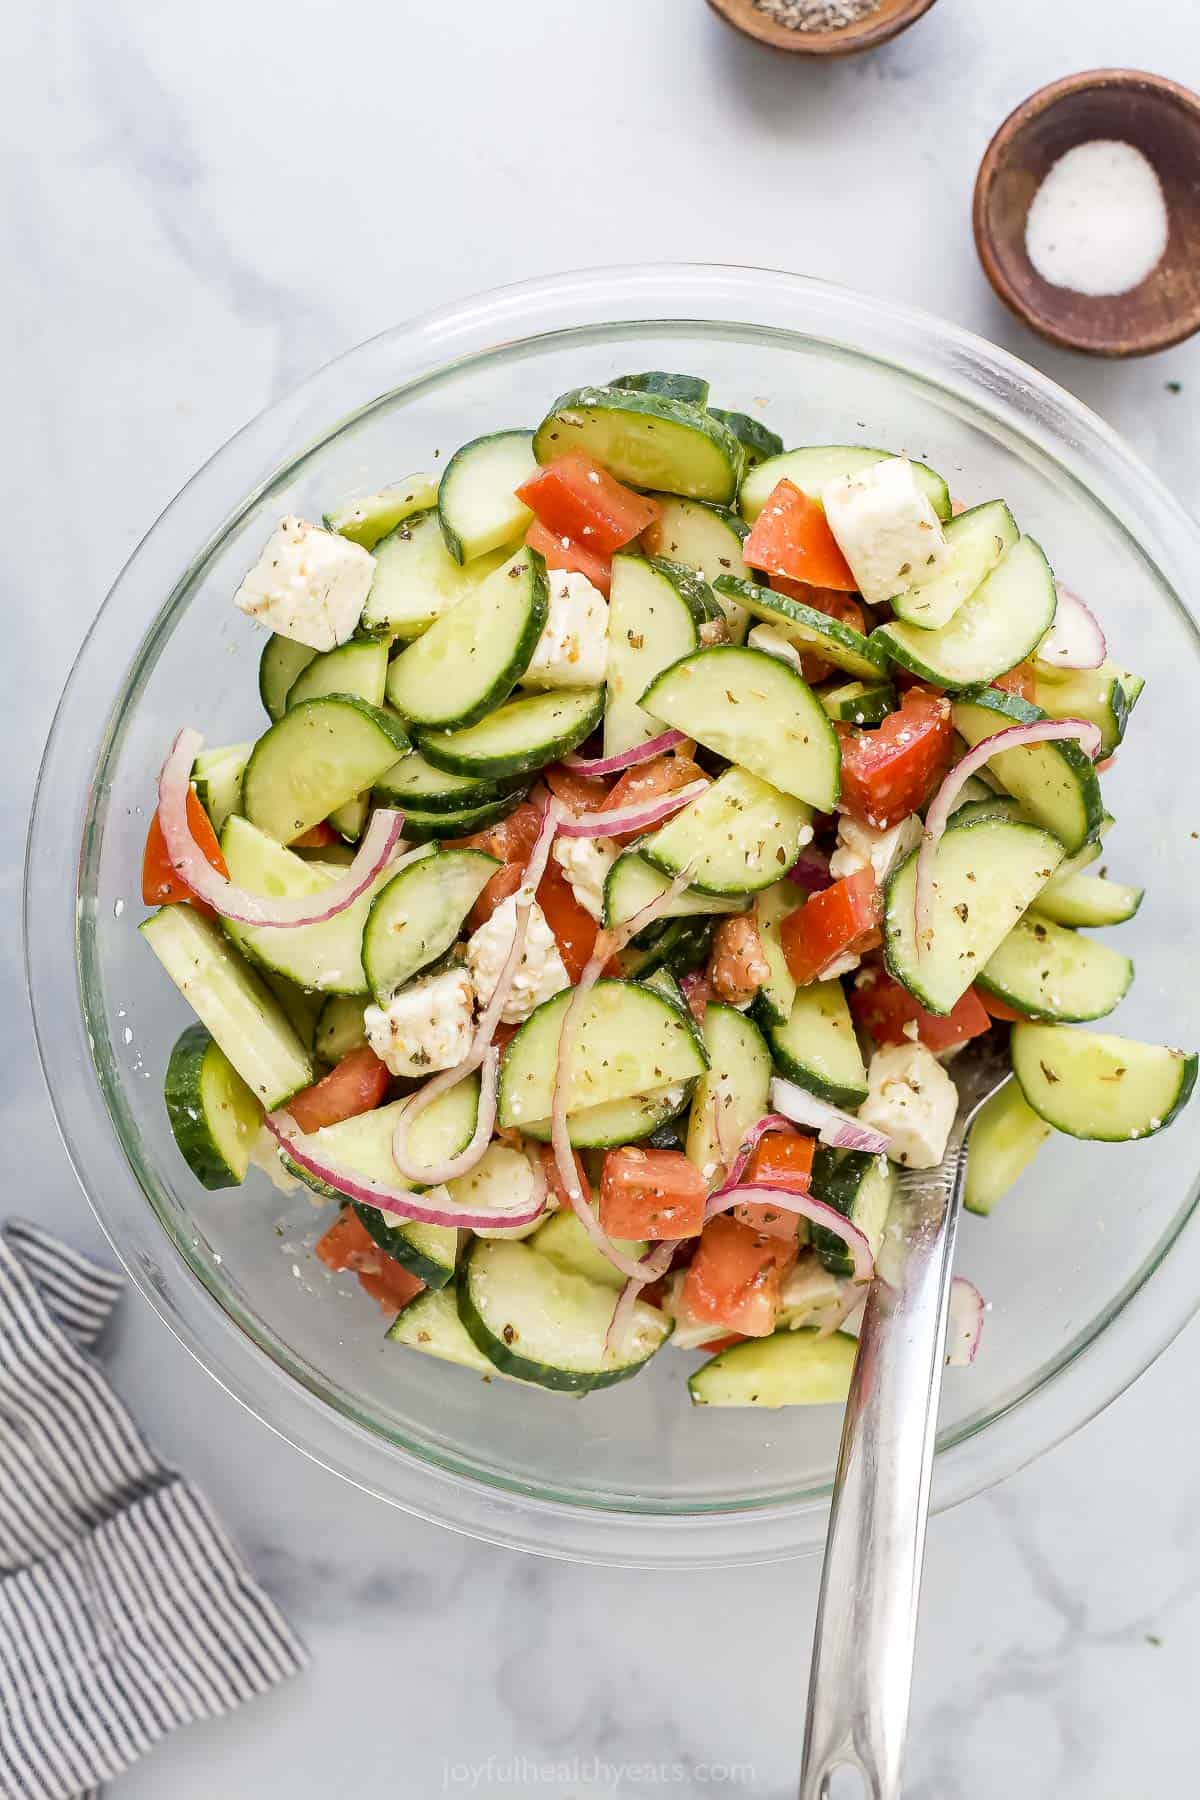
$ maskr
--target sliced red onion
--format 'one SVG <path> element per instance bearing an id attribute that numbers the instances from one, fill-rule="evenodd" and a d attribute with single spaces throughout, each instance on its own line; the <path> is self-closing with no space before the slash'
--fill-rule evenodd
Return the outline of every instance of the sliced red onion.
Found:
<path id="1" fill-rule="evenodd" d="M 763 1136 L 775 1131 L 792 1129 L 792 1121 L 780 1113 L 769 1113 L 760 1118 L 745 1135 L 729 1169 L 724 1186 L 733 1187 L 739 1182 L 754 1150 Z"/>
<path id="2" fill-rule="evenodd" d="M 615 755 L 596 758 L 586 758 L 573 754 L 562 757 L 563 765 L 575 773 L 587 777 L 600 777 L 618 773 L 651 760 L 687 741 L 686 734 L 677 730 L 669 730 L 641 745 Z"/>
<path id="3" fill-rule="evenodd" d="M 679 986 L 689 1010 L 698 1023 L 703 1023 L 707 1002 L 704 993 L 707 983 L 707 978 L 703 970 L 694 970 L 680 978 Z"/>
<path id="4" fill-rule="evenodd" d="M 681 1240 L 664 1240 L 643 1256 L 640 1266 L 645 1271 L 640 1278 L 631 1277 L 620 1291 L 605 1337 L 605 1351 L 623 1350 L 634 1306 L 643 1288 L 666 1272 Z"/>
<path id="5" fill-rule="evenodd" d="M 829 1146 L 885 1155 L 891 1143 L 890 1138 L 820 1099 L 795 1083 L 777 1076 L 771 1082 L 771 1100 L 776 1109 L 791 1121 L 816 1131 L 821 1141 Z"/>
<path id="6" fill-rule="evenodd" d="M 1108 653 L 1105 635 L 1093 613 L 1077 594 L 1058 582 L 1057 587 L 1058 604 L 1053 624 L 1041 641 L 1035 654 L 1038 661 L 1063 669 L 1092 669 L 1101 667 Z"/>
<path id="7" fill-rule="evenodd" d="M 459 1154 L 439 1164 L 424 1165 L 409 1156 L 407 1146 L 409 1121 L 404 1117 L 413 1103 L 411 1099 L 400 1116 L 392 1143 L 393 1160 L 403 1176 L 424 1186 L 436 1186 L 467 1174 L 478 1164 L 490 1143 L 496 1121 L 499 1054 L 493 1045 L 485 1049 L 482 1059 L 476 1126 L 470 1142 Z"/>
<path id="8" fill-rule="evenodd" d="M 966 782 L 994 756 L 1012 749 L 1056 741 L 1078 741 L 1093 762 L 1102 748 L 1101 732 L 1093 722 L 1078 718 L 1046 719 L 1006 728 L 978 741 L 951 770 L 928 807 L 916 868 L 915 893 L 915 934 L 918 959 L 927 950 L 932 934 L 933 873 L 936 852 L 960 792 Z"/>
<path id="9" fill-rule="evenodd" d="M 766 1204 L 799 1214 L 814 1224 L 829 1230 L 845 1243 L 853 1260 L 852 1281 L 859 1282 L 869 1280 L 873 1273 L 874 1261 L 869 1242 L 864 1233 L 838 1210 L 808 1193 L 770 1185 L 746 1185 L 720 1188 L 709 1198 L 706 1209 L 706 1220 L 742 1204 Z"/>
<path id="10" fill-rule="evenodd" d="M 810 894 L 822 891 L 832 885 L 833 879 L 830 870 L 828 854 L 811 845 L 802 850 L 796 862 L 788 872 L 785 879 Z"/>
<path id="11" fill-rule="evenodd" d="M 975 1360 L 983 1330 L 986 1303 L 980 1290 L 967 1278 L 957 1276 L 952 1279 L 949 1301 L 946 1347 L 946 1363 L 952 1366 L 967 1366 Z"/>
<path id="12" fill-rule="evenodd" d="M 168 857 L 176 874 L 196 895 L 224 917 L 242 924 L 265 928 L 294 928 L 325 922 L 347 909 L 389 863 L 400 842 L 404 814 L 391 810 L 376 810 L 351 865 L 339 879 L 313 895 L 273 898 L 255 895 L 237 886 L 210 865 L 195 840 L 186 816 L 191 767 L 204 741 L 201 733 L 185 728 L 178 735 L 160 773 L 158 813 Z"/>
<path id="13" fill-rule="evenodd" d="M 648 830 L 695 800 L 708 790 L 709 782 L 702 778 L 656 799 L 609 810 L 602 809 L 589 814 L 565 817 L 559 827 L 560 836 L 576 838 L 587 838 L 620 835 Z"/>

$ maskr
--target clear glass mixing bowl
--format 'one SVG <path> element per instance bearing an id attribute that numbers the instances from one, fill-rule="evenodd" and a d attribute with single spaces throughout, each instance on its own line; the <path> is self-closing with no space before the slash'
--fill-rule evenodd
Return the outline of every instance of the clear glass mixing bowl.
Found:
<path id="1" fill-rule="evenodd" d="M 73 669 L 46 752 L 30 840 L 27 898 L 29 976 L 42 1058 L 61 1129 L 86 1193 L 134 1281 L 205 1367 L 258 1416 L 309 1454 L 392 1503 L 474 1534 L 556 1556 L 659 1565 L 771 1560 L 821 1543 L 839 1427 L 838 1410 L 693 1412 L 683 1384 L 690 1360 L 668 1349 L 643 1378 L 575 1404 L 469 1375 L 386 1344 L 380 1312 L 347 1278 L 326 1280 L 308 1250 L 328 1212 L 277 1194 L 256 1174 L 243 1190 L 208 1194 L 193 1181 L 174 1147 L 161 1100 L 161 1072 L 187 1011 L 138 937 L 140 857 L 158 764 L 175 730 L 189 721 L 216 744 L 261 730 L 255 675 L 262 635 L 229 604 L 237 581 L 281 513 L 318 517 L 333 500 L 424 466 L 478 432 L 533 423 L 560 391 L 635 366 L 703 371 L 721 403 L 755 410 L 790 443 L 856 440 L 907 449 L 941 470 L 966 501 L 1003 495 L 1067 580 L 1094 600 L 1120 656 L 1149 678 L 1147 693 L 1105 792 L 1119 821 L 1105 848 L 1113 873 L 1148 887 L 1142 912 L 1120 932 L 1139 969 L 1116 1029 L 1190 1047 L 1200 1043 L 1200 987 L 1192 977 L 1200 816 L 1191 786 L 1191 734 L 1200 688 L 1197 632 L 1180 597 L 1200 566 L 1200 533 L 1108 427 L 1029 367 L 942 321 L 796 276 L 742 268 L 669 266 L 597 270 L 510 287 L 402 325 L 339 359 L 244 429 L 202 469 L 156 524 L 119 578 Z M 1200 1286 L 1196 1206 L 1197 1109 L 1149 1143 L 1112 1148 L 1057 1139 L 991 1220 L 966 1219 L 959 1258 L 992 1303 L 978 1364 L 947 1376 L 934 1503 L 947 1506 L 1016 1469 L 1101 1409 L 1162 1350 L 1192 1312 Z"/>

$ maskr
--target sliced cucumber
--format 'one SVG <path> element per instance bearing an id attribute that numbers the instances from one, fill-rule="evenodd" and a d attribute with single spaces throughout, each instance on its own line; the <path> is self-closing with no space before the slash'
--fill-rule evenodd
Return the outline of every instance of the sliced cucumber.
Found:
<path id="1" fill-rule="evenodd" d="M 548 618 L 548 588 L 544 558 L 525 547 L 493 573 L 449 613 L 439 619 L 392 663 L 387 675 L 387 698 L 406 720 L 417 727 L 453 729 L 472 726 L 503 702 L 527 669 Z"/>
<path id="2" fill-rule="evenodd" d="M 1064 739 L 1060 742 L 1023 746 L 991 756 L 986 766 L 1021 805 L 1027 816 L 1053 833 L 1069 853 L 1076 852 L 1100 833 L 1105 813 L 1098 778 L 1089 756 L 1075 740 Z M 970 747 L 1011 725 L 1037 722 L 1045 716 L 1039 708 L 1004 690 L 988 689 L 955 702 L 953 710 L 954 726 Z"/>
<path id="3" fill-rule="evenodd" d="M 755 901 L 755 923 L 762 951 L 769 973 L 760 986 L 754 1004 L 755 1015 L 764 1027 L 783 1026 L 790 1018 L 796 997 L 797 985 L 790 972 L 783 949 L 781 931 L 783 920 L 796 910 L 801 901 L 801 895 L 790 883 L 781 882 L 763 891 Z"/>
<path id="4" fill-rule="evenodd" d="M 654 738 L 660 726 L 640 707 L 639 698 L 656 674 L 700 648 L 699 626 L 692 604 L 662 563 L 655 565 L 639 555 L 624 554 L 613 557 L 608 630 L 607 690 L 604 737 L 605 755 L 617 755 Z"/>
<path id="5" fill-rule="evenodd" d="M 437 506 L 438 477 L 423 473 L 417 473 L 366 496 L 343 501 L 323 515 L 325 527 L 372 551 L 381 539 L 393 532 L 404 521 L 416 514 Z"/>
<path id="6" fill-rule="evenodd" d="M 537 472 L 531 431 L 511 430 L 480 437 L 461 447 L 448 462 L 439 485 L 437 505 L 441 527 L 449 553 L 461 565 L 503 546 L 512 545 L 527 529 L 534 514 L 516 495 L 516 489 Z"/>
<path id="7" fill-rule="evenodd" d="M 380 804 L 406 809 L 410 806 L 423 813 L 458 813 L 505 798 L 520 779 L 485 780 L 457 775 L 436 768 L 425 759 L 419 751 L 413 751 L 384 773 L 375 784 L 375 797 Z"/>
<path id="8" fill-rule="evenodd" d="M 323 998 L 319 993 L 311 992 L 289 978 L 265 966 L 259 966 L 263 980 L 279 1002 L 289 1022 L 306 1050 L 316 1052 L 316 1030 L 317 1020 L 324 1004 Z"/>
<path id="9" fill-rule="evenodd" d="M 768 458 L 780 455 L 784 450 L 783 439 L 758 420 L 742 412 L 709 407 L 710 414 L 729 428 L 742 446 L 745 469 L 749 470 Z"/>
<path id="10" fill-rule="evenodd" d="M 199 1024 L 188 1027 L 176 1042 L 169 1059 L 164 1086 L 166 1108 L 176 1144 L 196 1178 L 208 1189 L 221 1189 L 241 1184 L 247 1174 L 252 1146 L 262 1127 L 262 1107 L 204 1026 Z"/>
<path id="11" fill-rule="evenodd" d="M 567 1270 L 520 1242 L 475 1240 L 468 1254 L 458 1288 L 460 1319 L 477 1347 L 500 1371 L 551 1389 L 582 1393 L 611 1385 L 636 1374 L 668 1337 L 671 1326 L 660 1311 L 640 1301 L 634 1305 L 622 1348 L 605 1348 L 614 1305 L 613 1288 Z"/>
<path id="12" fill-rule="evenodd" d="M 566 1270 L 618 1292 L 625 1284 L 625 1277 L 595 1244 L 573 1210 L 563 1207 L 539 1227 L 529 1247 Z M 630 1258 L 641 1257 L 649 1247 L 645 1242 L 613 1239 L 614 1247 Z"/>
<path id="13" fill-rule="evenodd" d="M 752 1125 L 768 1111 L 771 1060 L 761 1032 L 746 1015 L 720 1002 L 709 1001 L 702 1028 L 710 1069 L 695 1086 L 689 1118 L 685 1153 L 711 1188 L 720 1173 L 727 1173 L 741 1143 Z"/>
<path id="14" fill-rule="evenodd" d="M 918 851 L 914 851 L 893 874 L 886 889 L 884 933 L 887 968 L 929 1011 L 947 1015 L 976 978 L 1062 861 L 1062 844 L 1035 825 L 988 816 L 962 824 L 952 820 L 935 853 L 929 937 L 918 953 L 915 929 L 915 882 Z"/>
<path id="15" fill-rule="evenodd" d="M 316 655 L 300 673 L 287 694 L 285 711 L 304 702 L 336 694 L 356 695 L 374 707 L 382 707 L 388 666 L 386 641 L 353 639 L 331 651 Z"/>
<path id="16" fill-rule="evenodd" d="M 328 822 L 344 841 L 346 846 L 356 843 L 361 838 L 369 817 L 371 808 L 371 797 L 368 792 L 357 796 L 331 812 Z"/>
<path id="17" fill-rule="evenodd" d="M 446 953 L 459 936 L 467 916 L 485 885 L 501 865 L 499 860 L 476 849 L 459 849 L 426 856 L 400 870 L 375 892 L 362 933 L 362 963 L 370 990 L 378 1004 L 385 1007 L 398 989 Z"/>
<path id="18" fill-rule="evenodd" d="M 462 568 L 449 553 L 435 507 L 408 518 L 375 547 L 375 574 L 359 627 L 363 633 L 408 641 L 419 636 L 509 559 L 507 549 L 490 552 Z"/>
<path id="19" fill-rule="evenodd" d="M 1124 684 L 1130 679 L 1112 663 L 1107 662 L 1096 670 L 1050 671 L 1041 664 L 1035 664 L 1034 701 L 1044 714 L 1056 719 L 1082 718 L 1095 722 L 1101 733 L 1101 758 L 1111 756 L 1123 739 L 1133 703 Z"/>
<path id="20" fill-rule="evenodd" d="M 280 843 L 287 844 L 372 785 L 410 746 L 397 719 L 353 697 L 341 695 L 303 703 L 291 709 L 258 740 L 247 763 L 243 779 L 243 808 L 246 818 Z"/>
<path id="21" fill-rule="evenodd" d="M 862 1231 L 869 1243 L 873 1257 L 879 1251 L 899 1176 L 886 1156 L 857 1151 L 839 1151 L 821 1145 L 815 1153 L 811 1190 L 817 1198 L 832 1206 Z M 812 1244 L 823 1266 L 831 1273 L 847 1278 L 854 1274 L 854 1259 L 844 1241 L 827 1227 L 812 1227 Z"/>
<path id="22" fill-rule="evenodd" d="M 363 1017 L 366 1003 L 366 999 L 352 996 L 332 995 L 323 1002 L 316 1024 L 314 1045 L 317 1055 L 325 1062 L 334 1065 L 347 1055 L 366 1044 L 367 1040 Z"/>
<path id="23" fill-rule="evenodd" d="M 500 779 L 538 769 L 568 753 L 592 733 L 604 713 L 604 688 L 577 690 L 562 690 L 516 696 L 477 725 L 452 732 L 421 731 L 418 744 L 428 762 L 441 769 L 481 779 Z"/>
<path id="24" fill-rule="evenodd" d="M 644 935 L 651 941 L 641 944 L 636 938 L 620 958 L 625 975 L 644 980 L 659 971 L 667 971 L 677 978 L 701 967 L 708 961 L 715 925 L 713 918 L 684 918 L 661 920 Z"/>
<path id="25" fill-rule="evenodd" d="M 670 884 L 669 878 L 634 851 L 626 850 L 613 864 L 606 879 L 604 894 L 604 924 L 610 929 L 628 921 L 666 891 Z M 688 887 L 676 896 L 660 917 L 667 919 L 720 914 L 744 910 L 746 903 L 735 897 L 714 896 Z"/>
<path id="26" fill-rule="evenodd" d="M 714 584 L 717 595 L 741 604 L 753 617 L 774 627 L 799 651 L 814 653 L 854 677 L 877 683 L 886 675 L 887 659 L 877 641 L 878 632 L 868 639 L 848 625 L 773 589 L 751 582 L 722 577 Z"/>
<path id="27" fill-rule="evenodd" d="M 313 1063 L 275 997 L 238 954 L 217 925 L 186 904 L 164 906 L 138 927 L 172 980 L 248 1087 L 267 1111 L 280 1106 L 314 1080 Z"/>
<path id="28" fill-rule="evenodd" d="M 891 456 L 892 452 L 855 445 L 848 446 L 828 445 L 805 447 L 774 456 L 755 467 L 743 481 L 739 501 L 743 516 L 753 524 L 779 481 L 786 479 L 812 498 L 818 500 L 829 481 L 858 473 Z M 918 483 L 925 492 L 939 518 L 948 521 L 952 510 L 948 487 L 944 480 L 924 464 L 913 461 L 912 466 Z"/>
<path id="29" fill-rule="evenodd" d="M 654 496 L 659 506 L 659 517 L 642 535 L 642 542 L 651 557 L 669 559 L 693 569 L 710 584 L 723 574 L 738 579 L 750 578 L 742 554 L 742 544 L 750 529 L 737 513 L 727 508 L 667 495 Z M 733 641 L 744 642 L 749 614 L 735 601 L 718 594 Z"/>
<path id="30" fill-rule="evenodd" d="M 937 576 L 894 597 L 891 603 L 895 617 L 909 624 L 927 629 L 938 629 L 947 625 L 965 601 L 976 592 L 1001 559 L 1017 542 L 1020 534 L 1009 508 L 1000 500 L 977 506 L 951 519 L 944 528 L 949 555 Z"/>
<path id="31" fill-rule="evenodd" d="M 1059 925 L 1077 928 L 1100 928 L 1125 922 L 1137 912 L 1144 896 L 1143 889 L 1116 883 L 1105 878 L 1072 875 L 1054 881 L 1037 897 L 1033 909 L 1038 915 Z"/>
<path id="32" fill-rule="evenodd" d="M 641 697 L 642 708 L 664 724 L 682 730 L 718 755 L 772 782 L 776 788 L 826 813 L 833 810 L 840 793 L 840 748 L 831 722 L 808 684 L 783 660 L 751 648 L 719 646 L 688 655 L 655 678 Z"/>
<path id="33" fill-rule="evenodd" d="M 417 1294 L 400 1312 L 386 1334 L 388 1340 L 473 1371 L 489 1380 L 502 1374 L 476 1347 L 462 1324 L 459 1314 L 457 1283 L 449 1282 L 444 1286 Z"/>
<path id="34" fill-rule="evenodd" d="M 1103 943 L 1083 937 L 1033 913 L 1021 918 L 976 978 L 976 986 L 1032 1019 L 1065 1022 L 1089 1021 L 1109 1015 L 1128 991 L 1134 972 L 1131 960 Z"/>
<path id="35" fill-rule="evenodd" d="M 1197 1055 L 1106 1034 L 1089 1032 L 1058 1025 L 1020 1023 L 1012 1028 L 1011 1041 L 1012 1069 L 1029 1105 L 1051 1126 L 1074 1137 L 1108 1142 L 1125 1141 L 1150 1136 L 1169 1125 L 1191 1096 L 1197 1073 Z"/>
<path id="36" fill-rule="evenodd" d="M 971 1126 L 964 1203 L 968 1211 L 986 1216 L 1006 1193 L 1013 1187 L 1050 1134 L 1052 1128 L 1031 1109 L 1016 1080 L 1009 1080 L 984 1103 Z"/>
<path id="37" fill-rule="evenodd" d="M 1009 796 L 993 794 L 989 798 L 970 800 L 955 808 L 951 816 L 960 825 L 980 818 L 1000 818 L 1019 821 L 1025 817 L 1019 802 Z"/>
<path id="38" fill-rule="evenodd" d="M 787 1023 L 768 1027 L 767 1037 L 775 1063 L 783 1075 L 835 1106 L 858 1107 L 867 1097 L 867 1077 L 844 990 L 838 979 L 798 987 Z"/>
<path id="39" fill-rule="evenodd" d="M 459 812 L 423 812 L 413 807 L 405 809 L 405 833 L 408 838 L 420 842 L 467 837 L 486 829 L 512 812 L 520 803 L 526 790 L 522 788 L 499 799 Z"/>
<path id="40" fill-rule="evenodd" d="M 702 1074 L 707 1063 L 690 1024 L 674 1003 L 644 985 L 620 980 L 600 980 L 582 1003 L 574 1034 L 574 1052 L 566 1096 L 569 1113 L 637 1096 Z M 540 1005 L 509 1042 L 502 1063 L 499 1094 L 499 1123 L 504 1128 L 547 1119 L 552 1115 L 560 1032 L 573 990 L 567 989 Z"/>
<path id="41" fill-rule="evenodd" d="M 192 771 L 192 784 L 215 832 L 219 834 L 227 818 L 241 808 L 244 769 L 252 747 L 250 742 L 202 752 L 196 758 Z"/>
<path id="42" fill-rule="evenodd" d="M 568 1114 L 568 1132 L 571 1144 L 578 1149 L 604 1149 L 643 1141 L 686 1108 L 690 1092 L 690 1083 L 676 1083 L 604 1104 L 581 1108 Z M 552 1128 L 551 1119 L 524 1122 L 521 1129 L 525 1135 L 540 1142 L 550 1143 Z"/>
<path id="43" fill-rule="evenodd" d="M 731 430 L 699 407 L 661 395 L 617 388 L 585 387 L 559 398 L 535 434 L 534 449 L 538 462 L 544 464 L 572 449 L 590 454 L 620 480 L 636 486 L 723 504 L 732 502 L 737 492 L 742 463 L 741 447 Z"/>
<path id="44" fill-rule="evenodd" d="M 259 664 L 259 691 L 263 706 L 273 722 L 283 717 L 286 707 L 288 693 L 302 671 L 319 654 L 310 647 L 278 634 L 273 634 L 264 645 Z"/>
<path id="45" fill-rule="evenodd" d="M 642 856 L 671 876 L 690 868 L 692 885 L 703 893 L 738 896 L 755 892 L 773 884 L 793 866 L 803 845 L 811 839 L 811 808 L 736 765 L 726 770 L 709 788 L 638 845 Z"/>
<path id="46" fill-rule="evenodd" d="M 828 717 L 835 721 L 851 723 L 861 726 L 877 725 L 896 708 L 896 693 L 891 683 L 884 681 L 853 681 L 828 689 L 818 690 L 818 697 Z"/>
<path id="47" fill-rule="evenodd" d="M 777 1408 L 794 1405 L 843 1404 L 848 1396 L 857 1350 L 857 1340 L 839 1331 L 825 1337 L 810 1327 L 777 1330 L 769 1337 L 747 1340 L 718 1353 L 689 1378 L 688 1386 L 693 1405 L 700 1406 Z"/>
<path id="48" fill-rule="evenodd" d="M 690 375 L 654 370 L 615 377 L 607 385 L 616 388 L 652 394 L 704 408 L 707 402 L 710 384 L 706 379 Z"/>
<path id="49" fill-rule="evenodd" d="M 946 626 L 934 631 L 896 619 L 873 632 L 871 641 L 892 662 L 941 687 L 955 691 L 987 684 L 1031 655 L 1053 622 L 1057 599 L 1053 574 L 1040 546 L 1032 538 L 1022 537 L 1005 554 L 979 587 L 960 606 Z"/>

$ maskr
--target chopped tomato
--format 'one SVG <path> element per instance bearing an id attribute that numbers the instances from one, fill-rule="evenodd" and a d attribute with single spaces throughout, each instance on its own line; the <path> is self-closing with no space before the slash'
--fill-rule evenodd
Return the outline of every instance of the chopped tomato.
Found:
<path id="1" fill-rule="evenodd" d="M 302 1133 L 308 1134 L 371 1110 L 380 1105 L 389 1087 L 390 1077 L 388 1069 L 369 1046 L 362 1046 L 345 1056 L 326 1077 L 290 1099 L 286 1109 Z"/>
<path id="2" fill-rule="evenodd" d="M 532 803 L 523 803 L 505 818 L 480 832 L 460 840 L 447 840 L 457 847 L 476 848 L 500 859 L 505 865 L 492 876 L 479 895 L 469 915 L 468 924 L 474 929 L 487 922 L 500 904 L 519 889 L 535 841 L 541 828 L 542 814 Z"/>
<path id="3" fill-rule="evenodd" d="M 537 890 L 537 902 L 554 936 L 565 968 L 572 982 L 577 982 L 595 947 L 599 924 L 577 899 L 561 867 L 552 855 Z"/>
<path id="4" fill-rule="evenodd" d="M 743 557 L 748 566 L 819 586 L 850 592 L 857 590 L 856 581 L 831 531 L 822 505 L 785 478 L 772 491 L 743 546 Z"/>
<path id="5" fill-rule="evenodd" d="M 605 598 L 609 598 L 612 573 L 611 559 L 597 554 L 567 536 L 555 535 L 535 520 L 526 534 L 526 544 L 542 554 L 550 571 L 582 573 Z"/>
<path id="6" fill-rule="evenodd" d="M 322 848 L 337 844 L 343 841 L 335 830 L 325 821 L 320 821 L 296 838 L 292 840 L 289 847 L 293 849 L 314 848 Z"/>
<path id="7" fill-rule="evenodd" d="M 994 679 L 992 685 L 1032 702 L 1035 696 L 1036 676 L 1032 662 L 1026 661 L 1016 665 L 1004 674 Z"/>
<path id="8" fill-rule="evenodd" d="M 608 790 L 603 780 L 582 776 L 558 762 L 550 765 L 542 771 L 542 777 L 554 795 L 573 813 L 577 815 L 589 813 L 603 807 L 607 802 Z"/>
<path id="9" fill-rule="evenodd" d="M 784 918 L 781 929 L 783 948 L 790 972 L 801 986 L 822 978 L 824 971 L 844 955 L 860 955 L 881 943 L 882 898 L 870 867 L 835 882 L 821 892 L 811 895 L 805 904 Z"/>
<path id="10" fill-rule="evenodd" d="M 364 1289 L 387 1310 L 397 1312 L 424 1289 L 424 1283 L 378 1246 L 351 1208 L 347 1207 L 315 1246 L 315 1253 L 325 1265 L 335 1271 L 349 1271 L 355 1273 Z"/>
<path id="11" fill-rule="evenodd" d="M 631 1147 L 607 1151 L 603 1164 L 599 1203 L 599 1223 L 610 1236 L 625 1239 L 663 1240 L 697 1236 L 703 1228 L 707 1191 L 702 1174 L 682 1152 Z"/>
<path id="12" fill-rule="evenodd" d="M 1006 1003 L 991 995 L 978 990 L 972 990 L 991 1019 L 1003 1022 L 1023 1022 L 1027 1016 L 1015 1010 Z"/>
<path id="13" fill-rule="evenodd" d="M 751 914 L 740 914 L 722 920 L 715 931 L 708 969 L 708 977 L 713 991 L 719 999 L 733 1006 L 743 1006 L 752 1001 L 770 972 L 756 924 Z"/>
<path id="14" fill-rule="evenodd" d="M 806 1192 L 810 1185 L 816 1145 L 813 1138 L 794 1129 L 780 1130 L 765 1134 L 755 1146 L 742 1179 L 746 1185 L 767 1185 L 799 1192 Z"/>
<path id="15" fill-rule="evenodd" d="M 495 1048 L 502 1052 L 515 1035 L 519 1028 L 518 1024 L 501 1020 L 496 1026 L 493 1035 L 492 1041 Z"/>
<path id="16" fill-rule="evenodd" d="M 916 686 L 905 693 L 900 708 L 886 717 L 878 727 L 864 729 L 843 724 L 836 726 L 841 743 L 841 805 L 846 812 L 877 830 L 888 830 L 925 804 L 950 767 L 954 733 L 951 704 L 945 696 Z"/>
<path id="17" fill-rule="evenodd" d="M 572 1208 L 572 1202 L 563 1185 L 552 1146 L 543 1144 L 539 1150 L 548 1187 L 561 1208 L 567 1210 Z M 578 1185 L 585 1196 L 591 1191 L 590 1184 L 583 1161 L 578 1151 L 572 1151 Z"/>
<path id="18" fill-rule="evenodd" d="M 628 544 L 660 516 L 659 504 L 625 486 L 589 455 L 573 450 L 541 468 L 515 491 L 518 498 L 533 511 L 538 521 L 553 534 L 571 539 L 588 550 L 608 556 Z"/>
<path id="19" fill-rule="evenodd" d="M 913 1031 L 904 1027 L 915 1027 L 917 1040 L 935 1053 L 966 1042 L 989 1030 L 990 1020 L 979 997 L 971 988 L 962 996 L 947 1016 L 938 1016 L 927 1011 L 904 986 L 894 980 L 882 969 L 873 969 L 850 992 L 850 1008 L 856 1024 L 880 1045 L 900 1044 L 913 1037 Z"/>
<path id="20" fill-rule="evenodd" d="M 629 769 L 622 774 L 609 793 L 601 811 L 613 810 L 651 802 L 704 777 L 704 772 L 690 756 L 672 752 Z M 618 843 L 626 842 L 642 834 L 638 831 L 614 834 Z"/>
<path id="21" fill-rule="evenodd" d="M 711 1321 L 716 1325 L 748 1337 L 769 1336 L 774 1328 L 780 1301 L 782 1274 L 780 1252 L 786 1253 L 786 1246 L 724 1214 L 718 1214 L 704 1226 L 698 1248 L 682 1285 L 681 1298 L 685 1312 L 698 1321 Z"/>
<path id="22" fill-rule="evenodd" d="M 211 907 L 197 898 L 193 891 L 176 873 L 169 859 L 157 809 L 149 826 L 144 852 L 142 876 L 142 899 L 145 904 L 154 906 L 178 902 L 188 902 L 211 918 L 217 916 Z M 222 875 L 227 876 L 228 870 L 211 823 L 194 790 L 189 785 L 186 801 L 186 817 L 193 837 L 208 863 Z"/>

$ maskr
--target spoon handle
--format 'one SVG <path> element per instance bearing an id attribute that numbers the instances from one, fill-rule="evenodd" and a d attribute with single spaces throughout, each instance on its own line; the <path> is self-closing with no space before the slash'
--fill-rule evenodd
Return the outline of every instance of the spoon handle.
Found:
<path id="1" fill-rule="evenodd" d="M 825 1800 L 833 1770 L 844 1763 L 860 1771 L 872 1800 L 899 1800 L 939 1398 L 942 1382 L 955 1234 L 965 1178 L 964 1121 L 959 1122 L 944 1161 L 936 1169 L 905 1174 L 891 1211 L 866 1309 L 844 1422 L 814 1637 L 800 1800 Z"/>

